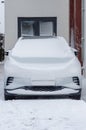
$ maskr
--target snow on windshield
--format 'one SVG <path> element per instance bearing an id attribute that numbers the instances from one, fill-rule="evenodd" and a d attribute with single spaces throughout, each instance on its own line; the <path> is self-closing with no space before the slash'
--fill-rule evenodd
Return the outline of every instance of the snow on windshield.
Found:
<path id="1" fill-rule="evenodd" d="M 60 37 L 57 38 L 53 38 L 37 39 L 19 39 L 12 51 L 12 56 L 19 57 L 60 57 L 64 58 L 65 57 L 70 57 L 74 55 L 71 52 L 71 50 L 64 38 Z"/>

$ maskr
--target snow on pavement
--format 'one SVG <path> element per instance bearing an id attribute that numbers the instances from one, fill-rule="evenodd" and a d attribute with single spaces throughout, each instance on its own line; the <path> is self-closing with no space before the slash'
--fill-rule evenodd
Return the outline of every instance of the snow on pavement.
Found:
<path id="1" fill-rule="evenodd" d="M 62 100 L 22 100 L 4 101 L 0 100 L 0 130 L 86 130 L 86 104 L 84 101 L 80 100 L 69 100 L 66 99 Z"/>

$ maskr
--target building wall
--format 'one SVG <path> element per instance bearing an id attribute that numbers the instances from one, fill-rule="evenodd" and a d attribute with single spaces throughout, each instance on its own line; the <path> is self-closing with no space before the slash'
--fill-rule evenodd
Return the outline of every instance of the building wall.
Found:
<path id="1" fill-rule="evenodd" d="M 77 56 L 82 66 L 83 62 L 82 57 L 82 43 L 81 39 L 82 35 L 82 26 L 81 28 L 82 20 L 81 21 L 82 13 L 82 9 L 81 8 L 82 4 L 82 0 L 70 0 L 70 44 L 73 48 L 77 49 L 78 53 Z"/>
<path id="2" fill-rule="evenodd" d="M 57 33 L 60 37 L 61 36 L 65 37 L 68 42 L 69 40 L 69 0 L 63 0 L 65 1 L 61 0 L 6 0 L 5 3 L 5 44 L 6 52 L 9 48 L 10 50 L 14 45 L 17 39 L 17 17 L 52 17 L 57 16 Z"/>
<path id="3" fill-rule="evenodd" d="M 82 33 L 83 35 L 82 36 L 83 40 L 82 38 L 83 42 L 83 47 L 82 45 L 83 49 L 82 52 L 83 50 L 83 62 L 84 74 L 85 78 L 86 76 L 86 0 L 82 0 L 82 9 L 83 13 L 82 17 L 83 15 L 82 20 Z"/>
<path id="4" fill-rule="evenodd" d="M 4 35 L 4 0 L 0 0 L 0 33 L 3 33 Z M 2 1 L 3 1 L 3 2 L 2 3 Z"/>

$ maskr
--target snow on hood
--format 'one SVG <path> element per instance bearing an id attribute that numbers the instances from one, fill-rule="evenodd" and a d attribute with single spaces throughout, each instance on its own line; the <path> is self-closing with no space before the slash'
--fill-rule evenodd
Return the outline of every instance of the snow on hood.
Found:
<path id="1" fill-rule="evenodd" d="M 19 39 L 16 44 L 12 50 L 11 54 L 13 57 L 26 58 L 30 58 L 32 57 L 37 58 L 35 57 L 39 58 L 37 57 L 41 58 L 39 57 L 46 58 L 70 58 L 74 57 L 73 51 L 72 53 L 70 46 L 69 48 L 68 44 L 63 37 L 57 37 L 55 38 L 47 38 L 31 39 L 27 38 L 29 39 L 21 38 Z"/>

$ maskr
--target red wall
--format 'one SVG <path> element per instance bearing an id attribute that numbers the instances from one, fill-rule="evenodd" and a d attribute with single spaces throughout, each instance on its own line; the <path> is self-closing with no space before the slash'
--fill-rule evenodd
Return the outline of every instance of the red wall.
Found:
<path id="1" fill-rule="evenodd" d="M 82 55 L 81 50 L 82 50 L 81 47 L 81 4 L 82 0 L 70 0 L 70 6 L 69 4 L 70 8 L 70 13 L 68 14 L 70 14 L 69 18 L 70 24 L 70 28 L 69 26 L 70 30 L 69 29 L 70 34 L 69 36 L 70 36 L 69 40 L 70 38 L 70 45 L 73 46 L 74 43 L 74 47 L 78 50 L 78 58 L 80 61 L 82 65 L 82 58 L 81 53 Z M 73 44 L 72 43 L 73 41 Z"/>

